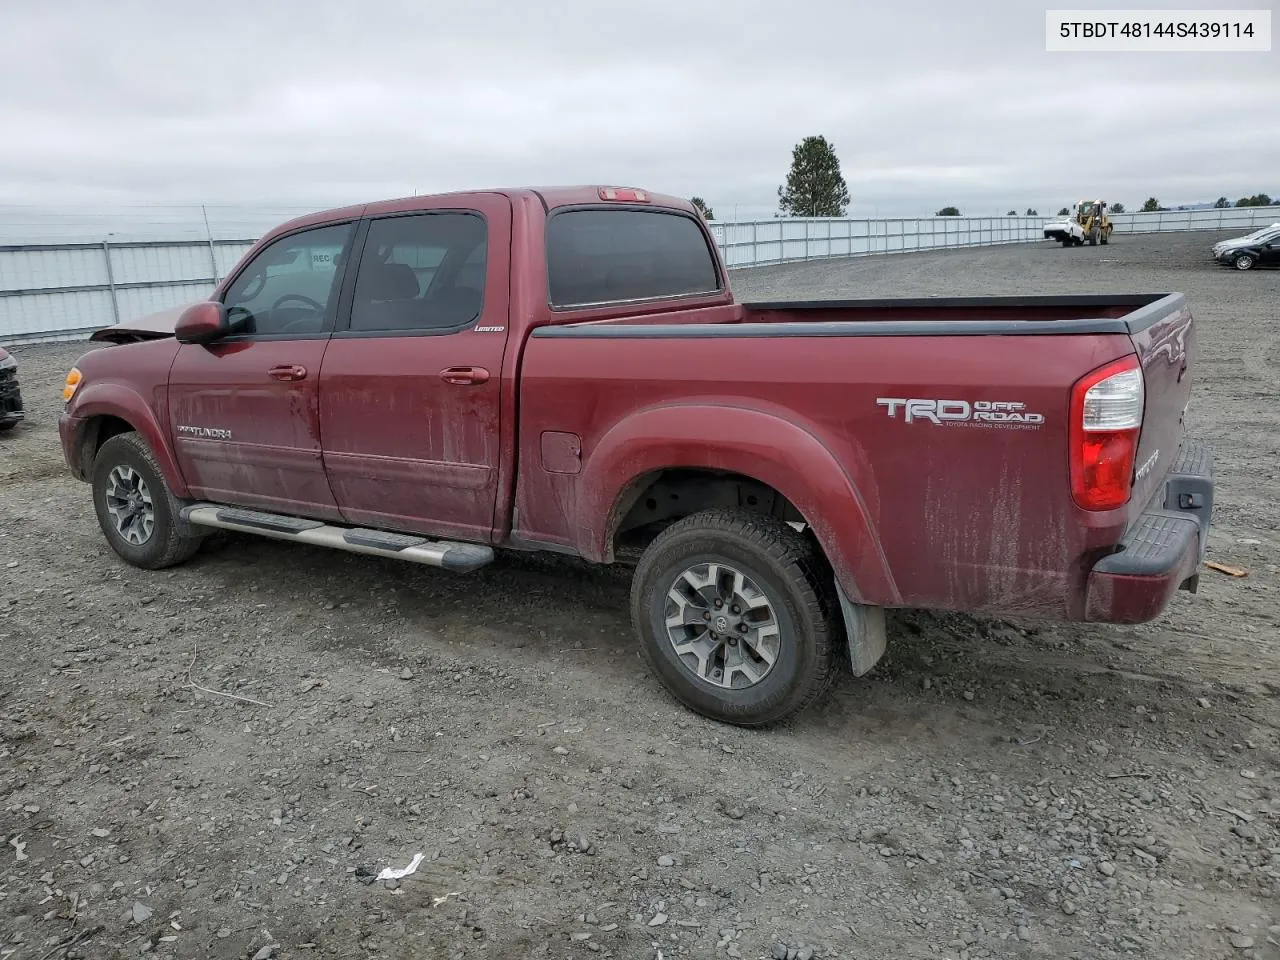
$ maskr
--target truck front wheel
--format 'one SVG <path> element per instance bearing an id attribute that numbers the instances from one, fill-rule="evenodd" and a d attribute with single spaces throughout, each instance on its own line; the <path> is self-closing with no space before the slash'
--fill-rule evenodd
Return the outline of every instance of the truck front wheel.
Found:
<path id="1" fill-rule="evenodd" d="M 124 433 L 109 438 L 97 452 L 92 473 L 93 500 L 98 521 L 110 546 L 126 563 L 146 569 L 158 569 L 175 565 L 189 558 L 199 546 L 202 538 L 184 533 L 178 520 L 181 503 L 172 495 L 149 448 L 137 433 Z"/>
<path id="2" fill-rule="evenodd" d="M 663 531 L 646 549 L 635 571 L 631 596 L 632 617 L 644 658 L 672 694 L 690 709 L 713 719 L 742 726 L 763 726 L 780 720 L 809 706 L 828 689 L 834 667 L 835 608 L 816 550 L 806 538 L 780 519 L 744 511 L 710 510 L 687 517 Z"/>

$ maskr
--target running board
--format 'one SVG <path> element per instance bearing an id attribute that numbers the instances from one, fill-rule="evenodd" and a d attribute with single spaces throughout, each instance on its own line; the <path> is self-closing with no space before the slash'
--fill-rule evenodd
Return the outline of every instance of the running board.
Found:
<path id="1" fill-rule="evenodd" d="M 486 565 L 494 559 L 493 549 L 485 545 L 444 541 L 434 541 L 424 537 L 376 530 L 329 525 L 319 521 L 205 503 L 197 503 L 183 508 L 181 518 L 191 525 L 231 530 L 362 554 L 394 558 L 441 568 L 455 572 L 469 572 Z"/>

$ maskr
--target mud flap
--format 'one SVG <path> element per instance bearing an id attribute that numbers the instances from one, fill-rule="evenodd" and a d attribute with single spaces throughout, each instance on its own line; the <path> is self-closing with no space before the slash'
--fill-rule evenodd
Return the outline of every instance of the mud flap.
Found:
<path id="1" fill-rule="evenodd" d="M 852 602 L 837 582 L 836 587 L 844 622 L 853 676 L 862 676 L 871 670 L 884 654 L 887 641 L 884 607 L 864 605 Z"/>

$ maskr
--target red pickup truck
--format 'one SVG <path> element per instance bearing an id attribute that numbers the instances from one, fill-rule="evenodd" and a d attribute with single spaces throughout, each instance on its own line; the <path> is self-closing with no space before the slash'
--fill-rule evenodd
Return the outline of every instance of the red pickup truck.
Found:
<path id="1" fill-rule="evenodd" d="M 560 188 L 474 192 L 382 202 L 321 213 L 284 224 L 257 243 L 206 302 L 94 335 L 119 345 L 89 352 L 68 375 L 60 432 L 68 465 L 91 488 L 99 522 L 111 547 L 128 563 L 151 569 L 182 562 L 215 527 L 468 572 L 492 560 L 495 548 L 557 551 L 597 563 L 636 561 L 630 610 L 643 655 L 678 700 L 706 715 L 745 726 L 771 723 L 811 703 L 828 685 L 840 650 L 860 676 L 885 650 L 884 608 L 909 606 L 1090 621 L 1142 622 L 1158 615 L 1178 588 L 1195 589 L 1212 507 L 1211 455 L 1183 433 L 1195 336 L 1182 294 L 1154 295 L 735 303 L 709 230 L 687 202 L 629 188 Z"/>

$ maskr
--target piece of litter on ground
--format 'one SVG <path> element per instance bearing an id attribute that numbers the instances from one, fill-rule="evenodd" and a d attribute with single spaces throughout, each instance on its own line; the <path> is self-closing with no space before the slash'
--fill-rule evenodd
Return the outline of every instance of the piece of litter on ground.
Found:
<path id="1" fill-rule="evenodd" d="M 15 837 L 9 840 L 9 844 L 13 847 L 16 852 L 16 861 L 24 861 L 30 858 L 25 852 L 26 842 L 20 841 Z"/>
<path id="2" fill-rule="evenodd" d="M 388 867 L 384 869 L 374 878 L 379 881 L 392 879 L 397 880 L 415 873 L 424 858 L 422 853 L 416 853 L 410 863 L 405 867 L 400 869 L 396 869 Z"/>
<path id="3" fill-rule="evenodd" d="M 1249 814 L 1232 807 L 1221 806 L 1217 808 L 1231 814 L 1237 817 L 1245 823 L 1251 823 L 1255 818 Z"/>
<path id="4" fill-rule="evenodd" d="M 460 896 L 460 892 L 450 892 L 444 896 L 432 898 L 432 906 L 439 906 L 452 898 Z"/>
<path id="5" fill-rule="evenodd" d="M 1206 561 L 1204 566 L 1227 575 L 1238 578 L 1247 577 L 1248 573 L 1245 569 L 1224 564 L 1213 561 Z"/>

